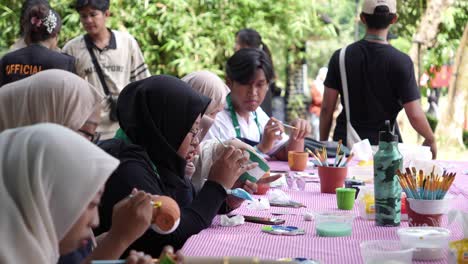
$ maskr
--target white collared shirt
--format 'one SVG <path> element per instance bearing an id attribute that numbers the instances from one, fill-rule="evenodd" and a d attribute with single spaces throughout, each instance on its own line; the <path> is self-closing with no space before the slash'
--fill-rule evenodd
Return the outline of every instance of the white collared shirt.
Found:
<path id="1" fill-rule="evenodd" d="M 218 113 L 213 124 L 203 140 L 219 138 L 223 141 L 231 139 L 236 137 L 236 133 L 231 117 L 230 112 L 227 107 L 224 110 Z M 236 113 L 240 128 L 241 137 L 256 142 L 260 142 L 261 137 L 259 130 L 255 121 L 253 112 L 251 112 L 249 116 L 248 122 L 237 113 Z M 270 119 L 266 113 L 259 106 L 256 111 L 257 116 L 260 129 L 263 135 L 264 128 Z M 289 140 L 289 136 L 283 133 L 281 138 L 283 139 L 275 141 L 272 149 L 266 154 L 270 155 L 274 153 Z"/>

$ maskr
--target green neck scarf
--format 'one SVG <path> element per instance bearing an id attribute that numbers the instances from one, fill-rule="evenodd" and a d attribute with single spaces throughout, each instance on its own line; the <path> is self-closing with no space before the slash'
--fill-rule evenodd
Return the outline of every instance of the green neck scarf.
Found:
<path id="1" fill-rule="evenodd" d="M 128 137 L 124 131 L 120 128 L 119 128 L 116 133 L 114 137 L 115 139 L 119 139 L 123 141 L 128 144 L 133 144 L 131 140 Z M 158 173 L 156 165 L 150 159 L 150 163 L 153 170 L 159 178 L 159 173 Z"/>

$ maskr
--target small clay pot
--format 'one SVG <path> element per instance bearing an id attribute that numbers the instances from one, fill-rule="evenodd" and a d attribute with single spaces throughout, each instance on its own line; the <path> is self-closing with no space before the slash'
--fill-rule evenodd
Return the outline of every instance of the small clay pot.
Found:
<path id="1" fill-rule="evenodd" d="M 288 151 L 288 162 L 289 168 L 293 171 L 303 171 L 306 169 L 308 160 L 309 154 L 306 152 Z"/>
<path id="2" fill-rule="evenodd" d="M 180 216 L 180 209 L 176 201 L 170 197 L 166 196 L 159 196 L 153 199 L 153 201 L 155 203 L 155 207 L 153 210 L 153 223 L 158 229 L 162 231 L 161 233 L 173 231 L 174 227 L 179 224 Z"/>
<path id="3" fill-rule="evenodd" d="M 343 187 L 345 179 L 346 179 L 347 175 L 347 167 L 333 167 L 319 166 L 318 169 L 318 173 L 320 180 L 320 188 L 322 193 L 336 193 L 336 188 L 340 188 Z"/>
<path id="4" fill-rule="evenodd" d="M 267 193 L 270 188 L 270 184 L 269 183 L 266 183 L 262 184 L 257 184 L 257 191 L 253 194 L 262 195 L 263 195 Z M 271 173 L 267 172 L 260 178 L 268 177 L 271 175 L 269 174 Z"/>

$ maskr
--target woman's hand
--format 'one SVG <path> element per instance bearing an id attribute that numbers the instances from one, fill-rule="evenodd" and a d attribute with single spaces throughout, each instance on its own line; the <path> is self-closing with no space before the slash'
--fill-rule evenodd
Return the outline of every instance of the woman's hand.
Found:
<path id="1" fill-rule="evenodd" d="M 182 253 L 179 252 L 181 251 L 177 251 L 174 255 L 174 249 L 171 247 L 173 246 L 165 246 L 161 254 L 159 259 L 160 263 L 163 262 L 164 259 L 168 259 L 173 263 L 178 263 L 176 264 L 183 263 L 183 257 Z"/>
<path id="2" fill-rule="evenodd" d="M 257 184 L 252 182 L 248 180 L 244 182 L 237 180 L 232 187 L 232 189 L 239 188 L 241 188 L 248 192 L 248 193 L 253 194 L 257 191 Z M 230 195 L 229 194 L 226 200 L 226 203 L 229 209 L 232 210 L 239 208 L 242 204 L 244 200 L 234 196 Z"/>
<path id="3" fill-rule="evenodd" d="M 226 146 L 222 151 L 218 157 L 214 162 L 211 168 L 210 172 L 207 179 L 216 182 L 223 186 L 226 189 L 230 189 L 239 177 L 245 172 L 259 165 L 256 163 L 247 163 L 249 160 L 249 156 L 248 152 L 234 148 L 233 146 Z"/>
<path id="4" fill-rule="evenodd" d="M 152 198 L 151 195 L 143 191 L 137 191 L 135 188 L 132 192 L 132 197 L 126 198 L 122 200 L 113 207 L 112 225 L 108 235 L 110 235 L 123 241 L 129 245 L 145 233 L 151 224 L 153 212 L 153 207 L 151 203 Z"/>
<path id="5" fill-rule="evenodd" d="M 151 256 L 150 255 L 146 255 L 142 252 L 138 252 L 134 250 L 131 250 L 126 260 L 126 264 L 152 264 L 153 262 L 153 260 Z"/>
<path id="6" fill-rule="evenodd" d="M 270 151 L 273 147 L 276 140 L 280 140 L 282 137 L 282 133 L 284 133 L 284 128 L 281 122 L 278 120 L 272 117 L 267 123 L 264 128 L 264 133 L 263 133 L 261 142 L 257 145 L 258 151 L 259 149 L 262 153 L 266 153 Z"/>

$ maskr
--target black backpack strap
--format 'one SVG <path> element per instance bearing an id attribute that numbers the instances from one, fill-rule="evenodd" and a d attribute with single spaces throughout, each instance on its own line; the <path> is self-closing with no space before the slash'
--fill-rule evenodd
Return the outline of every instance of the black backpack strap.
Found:
<path id="1" fill-rule="evenodd" d="M 92 60 L 92 62 L 95 68 L 101 83 L 104 91 L 107 96 L 110 97 L 111 94 L 106 82 L 105 83 L 104 75 L 101 68 L 99 63 L 93 51 L 92 43 L 90 38 L 89 35 L 85 35 L 84 38 L 85 43 Z"/>

